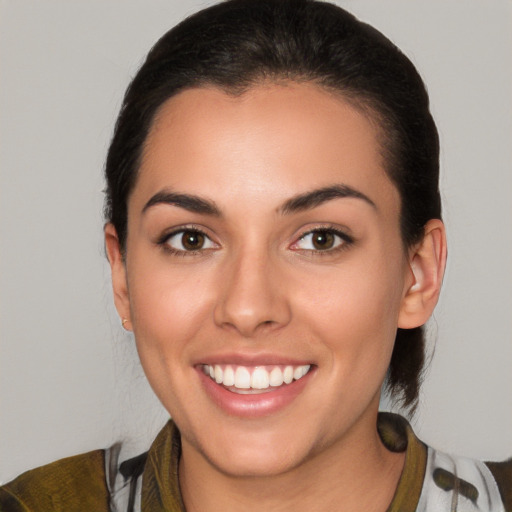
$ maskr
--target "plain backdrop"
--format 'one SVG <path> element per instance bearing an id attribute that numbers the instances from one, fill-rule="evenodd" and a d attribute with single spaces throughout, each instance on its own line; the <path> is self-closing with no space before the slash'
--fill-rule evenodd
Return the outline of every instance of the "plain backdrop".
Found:
<path id="1" fill-rule="evenodd" d="M 123 91 L 152 44 L 171 26 L 207 3 L 196 0 L 86 0 L 0 0 L 0 351 L 0 480 L 6 481 L 22 471 L 68 455 L 107 446 L 122 438 L 134 453 L 144 450 L 167 417 L 150 391 L 138 363 L 133 338 L 122 330 L 112 304 L 109 277 L 102 241 L 103 162 Z M 512 456 L 512 143 L 512 2 L 508 0 L 350 0 L 339 3 L 384 32 L 414 61 L 427 83 L 442 142 L 442 187 L 449 242 L 449 264 L 442 297 L 430 329 L 433 356 L 414 426 L 421 438 L 441 449 L 487 460 Z"/>

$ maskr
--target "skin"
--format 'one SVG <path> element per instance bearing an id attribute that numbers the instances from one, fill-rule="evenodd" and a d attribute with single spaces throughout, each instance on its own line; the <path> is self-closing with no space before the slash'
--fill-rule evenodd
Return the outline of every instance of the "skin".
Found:
<path id="1" fill-rule="evenodd" d="M 439 293 L 446 253 L 444 229 L 440 220 L 428 223 L 425 238 L 416 248 L 404 249 L 399 230 L 400 196 L 384 171 L 376 124 L 341 98 L 310 84 L 284 84 L 262 84 L 236 97 L 214 88 L 189 89 L 168 100 L 159 111 L 146 144 L 137 184 L 129 199 L 126 256 L 123 260 L 113 225 L 106 225 L 106 244 L 112 269 L 116 306 L 127 327 L 134 331 L 141 362 L 154 390 L 182 432 L 183 455 L 180 464 L 180 483 L 187 510 L 319 510 L 323 509 L 350 510 L 387 510 L 403 467 L 404 455 L 390 453 L 382 444 L 375 428 L 381 387 L 391 356 L 396 328 L 420 326 L 429 318 Z M 197 365 L 205 361 L 229 361 L 232 357 L 289 359 L 313 365 L 302 391 L 285 407 L 255 418 L 229 414 L 206 394 Z M 293 198 L 333 185 L 345 186 L 365 197 L 335 197 L 299 211 L 283 211 L 283 206 Z M 169 191 L 196 196 L 214 204 L 220 215 L 195 212 L 168 202 L 145 207 L 156 194 Z M 187 252 L 181 243 L 181 233 L 164 241 L 166 235 L 185 226 L 198 228 L 206 234 L 204 249 Z M 333 248 L 316 249 L 308 232 L 334 228 L 343 235 L 334 237 Z"/>

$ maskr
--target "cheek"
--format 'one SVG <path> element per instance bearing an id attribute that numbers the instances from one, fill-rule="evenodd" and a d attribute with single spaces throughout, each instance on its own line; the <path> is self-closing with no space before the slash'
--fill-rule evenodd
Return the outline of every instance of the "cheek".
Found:
<path id="1" fill-rule="evenodd" d="M 128 279 L 132 322 L 137 349 L 142 366 L 149 382 L 155 393 L 171 415 L 181 417 L 184 403 L 178 397 L 186 395 L 189 406 L 193 401 L 193 395 L 186 392 L 183 387 L 185 383 L 190 381 L 190 372 L 194 371 L 190 364 L 192 345 L 191 340 L 200 337 L 199 332 L 206 323 L 210 315 L 209 296 L 205 289 L 205 277 L 197 272 L 171 270 L 170 266 L 158 261 L 155 265 L 147 255 L 142 264 L 133 257 L 128 267 Z"/>
<path id="2" fill-rule="evenodd" d="M 381 366 L 386 369 L 393 348 L 402 296 L 403 279 L 401 270 L 398 265 L 388 265 L 384 269 L 382 265 L 361 264 L 348 266 L 342 269 L 334 269 L 328 275 L 311 277 L 292 293 L 296 301 L 296 310 L 300 311 L 304 329 L 311 331 L 314 339 L 322 340 L 331 353 L 333 365 L 342 365 L 345 371 L 352 371 L 359 367 Z"/>
<path id="3" fill-rule="evenodd" d="M 193 339 L 211 313 L 211 289 L 204 271 L 192 270 L 184 265 L 181 269 L 164 264 L 158 257 L 154 263 L 145 258 L 142 265 L 134 257 L 128 267 L 128 278 L 131 312 L 134 332 L 142 359 L 147 359 L 145 352 L 158 353 L 163 357 L 181 358 L 188 340 Z"/>

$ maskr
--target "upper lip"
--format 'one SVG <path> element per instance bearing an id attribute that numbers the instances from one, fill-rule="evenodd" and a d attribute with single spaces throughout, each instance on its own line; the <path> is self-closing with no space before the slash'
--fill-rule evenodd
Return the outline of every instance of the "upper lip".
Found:
<path id="1" fill-rule="evenodd" d="M 222 353 L 206 355 L 198 359 L 194 365 L 207 364 L 205 365 L 228 364 L 240 366 L 246 366 L 250 367 L 270 365 L 286 365 L 299 366 L 314 363 L 309 359 L 292 357 L 278 354 L 266 353 L 261 353 L 255 354 L 230 352 L 232 353 Z"/>

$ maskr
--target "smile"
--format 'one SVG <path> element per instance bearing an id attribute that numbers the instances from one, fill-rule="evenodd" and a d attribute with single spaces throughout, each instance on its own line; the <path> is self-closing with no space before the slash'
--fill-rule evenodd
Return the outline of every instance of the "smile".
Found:
<path id="1" fill-rule="evenodd" d="M 273 391 L 273 388 L 279 388 L 298 380 L 305 376 L 310 370 L 310 365 L 257 366 L 253 367 L 236 365 L 210 365 L 204 364 L 202 367 L 203 372 L 218 384 L 223 386 L 233 392 L 240 394 L 249 394 Z"/>

